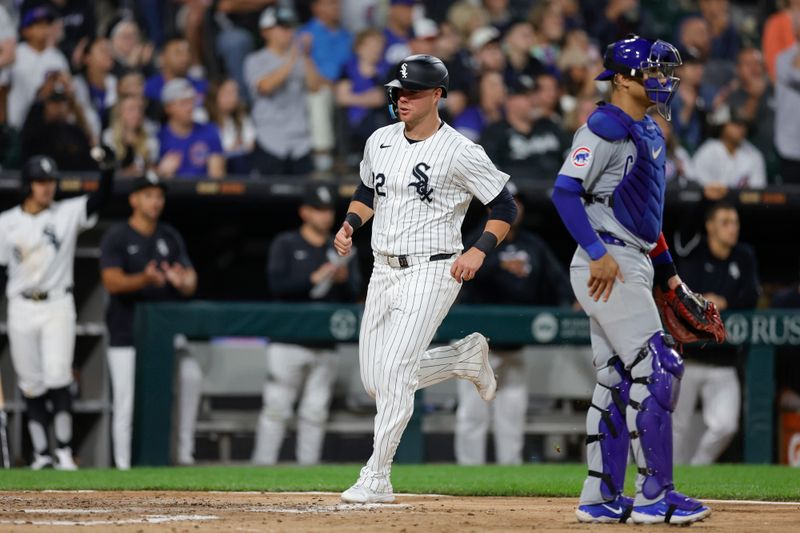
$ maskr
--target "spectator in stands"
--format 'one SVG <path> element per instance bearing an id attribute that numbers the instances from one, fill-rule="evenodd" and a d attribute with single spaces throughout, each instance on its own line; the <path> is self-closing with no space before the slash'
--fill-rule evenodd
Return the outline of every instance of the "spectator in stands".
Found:
<path id="1" fill-rule="evenodd" d="M 143 75 L 140 71 L 133 70 L 131 71 L 124 72 L 117 82 L 117 99 L 119 100 L 127 96 L 137 96 L 145 99 L 144 95 L 145 79 Z"/>
<path id="2" fill-rule="evenodd" d="M 659 126 L 665 139 L 666 155 L 665 181 L 668 185 L 676 183 L 681 187 L 685 187 L 689 181 L 694 181 L 694 175 L 691 156 L 688 152 L 680 143 L 678 139 L 674 134 L 672 127 L 672 123 L 659 114 L 655 109 L 651 109 L 648 114 Z"/>
<path id="3" fill-rule="evenodd" d="M 584 18 L 587 22 L 587 30 L 592 37 L 603 46 L 623 38 L 627 35 L 632 33 L 640 35 L 651 35 L 650 24 L 646 17 L 646 12 L 641 11 L 640 0 L 608 0 L 604 2 L 584 2 Z"/>
<path id="4" fill-rule="evenodd" d="M 707 22 L 711 31 L 710 35 L 711 39 L 711 50 L 710 57 L 719 59 L 730 60 L 738 55 L 741 45 L 739 33 L 732 24 L 730 18 L 730 8 L 728 0 L 699 0 L 699 4 L 700 12 Z"/>
<path id="5" fill-rule="evenodd" d="M 549 180 L 556 176 L 563 160 L 564 151 L 568 148 L 569 140 L 562 128 L 549 118 L 540 115 L 534 81 L 527 77 L 520 77 L 514 85 L 510 86 L 505 108 L 505 120 L 488 127 L 484 130 L 480 144 L 484 146 L 488 156 L 500 169 L 521 181 L 527 179 Z"/>
<path id="6" fill-rule="evenodd" d="M 275 3 L 275 0 L 223 0 L 216 3 L 215 19 L 219 27 L 219 31 L 216 39 L 216 49 L 221 58 L 227 74 L 236 81 L 240 89 L 240 97 L 247 102 L 249 96 L 246 89 L 243 66 L 245 58 L 255 49 L 257 36 L 259 32 L 258 24 L 259 14 L 267 7 Z"/>
<path id="7" fill-rule="evenodd" d="M 506 84 L 512 84 L 519 76 L 524 75 L 534 78 L 539 74 L 545 71 L 545 67 L 540 60 L 532 55 L 532 51 L 536 43 L 536 38 L 533 27 L 528 21 L 520 21 L 511 25 L 503 38 L 503 48 L 506 58 L 506 67 L 504 73 L 504 80 Z"/>
<path id="8" fill-rule="evenodd" d="M 329 171 L 333 163 L 332 151 L 335 143 L 333 121 L 334 98 L 332 86 L 341 76 L 342 70 L 352 53 L 353 38 L 349 31 L 341 27 L 341 11 L 340 0 L 313 0 L 311 3 L 312 19 L 297 31 L 299 35 L 310 37 L 309 54 L 321 76 L 321 83 L 317 89 L 308 94 L 308 110 L 315 168 L 319 171 Z"/>
<path id="9" fill-rule="evenodd" d="M 15 61 L 11 69 L 10 82 L 11 88 L 7 99 L 8 121 L 9 125 L 17 129 L 21 128 L 30 108 L 36 99 L 37 92 L 44 82 L 47 75 L 52 72 L 69 72 L 69 64 L 63 54 L 50 43 L 51 31 L 54 18 L 53 12 L 47 6 L 39 6 L 23 12 L 20 21 L 20 31 L 22 42 L 17 46 Z"/>
<path id="10" fill-rule="evenodd" d="M 474 142 L 478 142 L 484 130 L 488 127 L 503 120 L 507 91 L 501 74 L 497 72 L 487 72 L 479 79 L 477 103 L 468 107 L 457 117 L 453 120 L 452 125 L 455 129 Z"/>
<path id="11" fill-rule="evenodd" d="M 384 45 L 384 37 L 381 31 L 376 29 L 365 29 L 357 35 L 355 41 L 355 53 L 345 66 L 343 75 L 336 87 L 336 96 L 337 104 L 346 108 L 351 145 L 351 149 L 359 151 L 364 147 L 367 138 L 377 129 L 387 124 L 386 93 L 384 86 L 386 75 L 386 63 L 382 61 Z"/>
<path id="12" fill-rule="evenodd" d="M 38 7 L 46 7 L 53 13 L 55 25 L 55 33 L 58 37 L 56 44 L 75 70 L 80 68 L 81 60 L 84 54 L 85 46 L 96 36 L 97 20 L 95 14 L 95 0 L 25 0 L 16 4 L 21 4 L 21 12 Z"/>
<path id="13" fill-rule="evenodd" d="M 534 78 L 534 83 L 536 88 L 537 106 L 535 110 L 540 116 L 548 118 L 559 124 L 561 123 L 561 116 L 560 103 L 561 89 L 558 78 L 554 74 L 548 73 L 542 73 Z"/>
<path id="14" fill-rule="evenodd" d="M 109 39 L 99 38 L 92 41 L 84 47 L 85 54 L 82 60 L 82 73 L 74 77 L 73 82 L 75 89 L 76 99 L 82 107 L 94 137 L 98 139 L 104 128 L 108 127 L 110 111 L 117 99 L 117 78 L 111 73 L 113 66 L 113 59 Z"/>
<path id="15" fill-rule="evenodd" d="M 0 4 L 0 87 L 4 87 L 8 85 L 9 81 L 10 71 L 9 67 L 13 64 L 16 56 L 17 40 L 17 29 L 11 16 L 5 7 Z"/>
<path id="16" fill-rule="evenodd" d="M 509 0 L 483 0 L 482 5 L 488 16 L 490 24 L 496 28 L 503 34 L 510 28 L 514 21 L 514 17 L 511 9 L 509 6 Z"/>
<path id="17" fill-rule="evenodd" d="M 560 51 L 560 47 L 564 37 L 565 25 L 560 0 L 541 0 L 534 5 L 530 13 L 529 19 L 535 32 L 535 42 L 532 53 L 542 64 L 549 68 L 554 68 Z"/>
<path id="18" fill-rule="evenodd" d="M 465 108 L 468 102 L 468 95 L 471 91 L 475 81 L 469 52 L 462 45 L 462 38 L 453 25 L 446 21 L 439 24 L 439 36 L 436 43 L 436 51 L 435 55 L 443 61 L 449 73 L 449 81 L 448 98 L 444 100 L 445 109 L 450 117 L 458 116 Z"/>
<path id="19" fill-rule="evenodd" d="M 336 360 L 332 345 L 316 343 L 297 345 L 273 342 L 267 348 L 267 381 L 264 387 L 264 403 L 257 429 L 253 460 L 256 464 L 273 464 L 277 462 L 287 423 L 294 415 L 294 406 L 302 389 L 297 410 L 297 433 L 296 460 L 301 464 L 317 464 L 320 459 L 336 371 Z M 359 293 L 360 277 L 354 251 L 347 257 L 338 256 L 332 246 L 332 230 L 335 216 L 336 192 L 334 188 L 322 185 L 311 185 L 298 211 L 302 222 L 299 229 L 278 234 L 270 246 L 267 268 L 268 283 L 272 292 L 278 300 L 289 302 L 327 301 L 332 302 L 353 302 Z"/>
<path id="20" fill-rule="evenodd" d="M 775 133 L 775 147 L 780 159 L 780 172 L 783 183 L 800 183 L 800 43 L 800 10 L 794 13 L 794 26 L 796 42 L 793 46 L 780 53 L 776 60 L 776 110 Z"/>
<path id="21" fill-rule="evenodd" d="M 248 113 L 244 104 L 239 97 L 240 91 L 235 79 L 229 78 L 217 84 L 212 84 L 206 103 L 211 123 L 215 124 L 219 130 L 228 174 L 249 174 L 251 168 L 250 155 L 255 147 L 255 127 Z"/>
<path id="22" fill-rule="evenodd" d="M 435 55 L 436 51 L 436 44 L 439 34 L 438 26 L 433 20 L 426 18 L 421 18 L 414 21 L 412 28 L 413 36 L 409 43 L 409 50 L 411 55 L 421 54 L 428 55 Z"/>
<path id="23" fill-rule="evenodd" d="M 793 18 L 800 12 L 800 0 L 779 0 L 778 5 L 781 9 L 777 12 L 770 15 L 765 22 L 762 35 L 762 47 L 767 71 L 772 82 L 776 83 L 776 60 L 778 55 L 795 44 L 795 34 Z"/>
<path id="24" fill-rule="evenodd" d="M 9 85 L 12 67 L 16 56 L 17 38 L 17 29 L 15 23 L 4 6 L 0 6 L 0 102 L 3 102 L 0 106 L 0 166 L 4 167 L 11 166 L 16 166 L 17 161 L 15 161 L 18 151 L 16 132 L 8 127 L 7 120 L 8 113 L 7 106 L 7 96 L 10 89 Z"/>
<path id="25" fill-rule="evenodd" d="M 161 101 L 167 116 L 167 121 L 161 128 L 158 135 L 160 161 L 157 168 L 158 176 L 197 179 L 206 177 L 221 178 L 225 176 L 225 161 L 219 133 L 216 125 L 195 123 L 192 117 L 196 96 L 195 89 L 188 80 L 180 78 L 168 81 L 162 90 Z"/>
<path id="26" fill-rule="evenodd" d="M 129 199 L 132 213 L 128 220 L 112 226 L 103 236 L 100 246 L 100 265 L 103 285 L 109 294 L 106 322 L 109 335 L 108 362 L 111 379 L 113 404 L 112 430 L 114 462 L 119 470 L 128 470 L 131 465 L 132 420 L 134 400 L 136 357 L 133 324 L 136 305 L 141 302 L 177 300 L 191 297 L 197 288 L 197 276 L 190 260 L 182 237 L 173 227 L 159 221 L 165 202 L 166 185 L 151 173 L 135 180 Z M 178 403 L 179 419 L 178 458 L 180 463 L 192 463 L 194 425 L 199 401 L 202 376 L 196 360 L 190 357 L 180 357 L 178 365 L 181 386 Z"/>
<path id="27" fill-rule="evenodd" d="M 768 161 L 768 171 L 771 166 L 769 162 L 774 159 L 774 129 L 775 125 L 774 90 L 766 73 L 762 53 L 755 47 L 745 47 L 739 52 L 736 69 L 736 78 L 729 83 L 721 92 L 716 99 L 717 105 L 726 104 L 730 107 L 736 109 L 749 126 L 749 140 L 758 148 Z"/>
<path id="28" fill-rule="evenodd" d="M 701 90 L 701 85 L 703 77 L 704 65 L 699 56 L 691 49 L 686 49 L 680 52 L 683 63 L 676 71 L 681 80 L 677 97 L 672 99 L 672 122 L 675 133 L 687 149 L 692 153 L 700 145 L 705 135 L 706 114 L 710 107 L 710 103 L 704 97 Z"/>
<path id="29" fill-rule="evenodd" d="M 266 47 L 246 57 L 244 68 L 245 78 L 251 95 L 253 120 L 256 128 L 256 145 L 253 155 L 253 168 L 263 175 L 278 174 L 305 174 L 311 172 L 314 168 L 311 156 L 312 142 L 307 116 L 306 96 L 320 87 L 324 81 L 310 57 L 307 39 L 299 42 L 295 37 L 296 18 L 293 12 L 285 8 L 266 8 L 260 18 L 260 26 Z"/>
<path id="30" fill-rule="evenodd" d="M 451 5 L 447 12 L 447 21 L 455 30 L 459 35 L 462 42 L 468 43 L 473 33 L 480 28 L 489 26 L 489 15 L 483 7 L 470 2 L 469 0 L 460 0 Z"/>
<path id="31" fill-rule="evenodd" d="M 157 103 L 161 101 L 162 91 L 167 82 L 176 79 L 185 79 L 189 81 L 196 91 L 198 104 L 202 103 L 202 98 L 207 91 L 208 85 L 206 80 L 189 76 L 189 71 L 192 58 L 189 43 L 184 37 L 176 35 L 167 39 L 163 46 L 160 56 L 160 72 L 146 79 L 145 88 L 145 95 L 151 103 Z"/>
<path id="32" fill-rule="evenodd" d="M 474 279 L 462 289 L 461 302 L 467 304 L 499 304 L 569 306 L 574 300 L 566 271 L 545 241 L 522 227 L 525 209 L 515 183 L 509 182 L 507 186 L 514 196 L 517 204 L 517 216 L 505 240 L 485 258 L 483 266 Z M 528 394 L 525 377 L 522 346 L 492 344 L 491 361 L 498 378 L 497 398 L 491 403 L 482 402 L 474 387 L 458 386 L 458 407 L 456 412 L 455 451 L 457 463 L 464 465 L 484 464 L 486 460 L 486 439 L 490 421 L 493 423 L 496 461 L 500 464 L 521 464 L 524 441 L 525 417 L 528 404 Z M 467 242 L 477 239 L 478 235 L 472 235 Z"/>
<path id="33" fill-rule="evenodd" d="M 35 96 L 36 100 L 28 113 L 20 135 L 22 161 L 36 154 L 47 155 L 53 158 L 61 170 L 87 171 L 96 169 L 96 164 L 89 154 L 91 146 L 97 143 L 92 139 L 90 129 L 80 106 L 76 101 L 73 88 L 68 74 L 61 72 L 51 72 L 38 92 Z"/>
<path id="34" fill-rule="evenodd" d="M 390 0 L 390 6 L 384 30 L 385 43 L 384 60 L 390 69 L 393 69 L 395 65 L 410 54 L 410 50 L 408 44 L 413 35 L 412 27 L 413 19 L 413 8 L 417 1 L 415 0 Z"/>
<path id="35" fill-rule="evenodd" d="M 747 140 L 747 122 L 738 109 L 722 107 L 712 116 L 712 120 L 717 126 L 717 138 L 709 138 L 699 147 L 692 160 L 694 179 L 702 185 L 719 185 L 730 188 L 762 188 L 766 186 L 766 168 L 764 158 L 760 151 Z"/>
<path id="36" fill-rule="evenodd" d="M 145 106 L 143 97 L 134 95 L 124 95 L 111 111 L 110 126 L 103 133 L 102 142 L 113 150 L 119 163 L 120 175 L 129 177 L 142 176 L 157 163 L 159 155 L 159 145 L 151 127 L 145 121 Z"/>
<path id="37" fill-rule="evenodd" d="M 121 78 L 126 71 L 136 70 L 150 73 L 154 50 L 154 44 L 143 40 L 138 26 L 134 20 L 127 18 L 122 18 L 112 25 L 109 32 L 109 37 L 114 64 L 112 72 L 116 77 Z"/>
<path id="38" fill-rule="evenodd" d="M 565 120 L 565 127 L 568 133 L 574 135 L 578 128 L 579 128 L 587 122 L 588 118 L 595 109 L 597 102 L 597 98 L 584 96 L 575 100 L 573 109 L 566 113 Z"/>
<path id="39" fill-rule="evenodd" d="M 469 42 L 469 46 L 473 56 L 475 76 L 479 76 L 486 72 L 492 71 L 497 72 L 504 72 L 506 68 L 506 60 L 500 45 L 500 34 L 494 27 L 486 26 L 475 30 L 470 37 Z"/>
<path id="40" fill-rule="evenodd" d="M 740 415 L 741 393 L 737 370 L 743 354 L 742 346 L 718 345 L 709 344 L 705 346 L 685 345 L 685 370 L 681 384 L 681 394 L 673 414 L 675 462 L 699 465 L 714 463 L 727 447 L 737 430 Z M 736 209 L 730 204 L 720 202 L 712 205 L 706 213 L 705 222 L 707 237 L 679 263 L 681 277 L 685 283 L 714 303 L 720 311 L 755 308 L 759 293 L 759 284 L 756 260 L 753 250 L 749 245 L 739 242 L 739 218 Z M 698 399 L 702 399 L 703 416 L 706 428 L 696 448 L 692 448 L 690 443 L 696 442 L 691 433 L 692 419 Z"/>

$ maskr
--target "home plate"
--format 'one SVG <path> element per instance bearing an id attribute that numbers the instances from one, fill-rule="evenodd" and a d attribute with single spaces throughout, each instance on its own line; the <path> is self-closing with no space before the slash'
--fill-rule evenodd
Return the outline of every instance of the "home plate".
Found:
<path id="1" fill-rule="evenodd" d="M 297 505 L 289 507 L 281 506 L 274 506 L 254 508 L 248 510 L 252 512 L 277 513 L 291 513 L 295 514 L 310 513 L 326 513 L 356 511 L 367 511 L 377 509 L 395 510 L 396 509 L 406 509 L 413 506 L 406 504 L 376 503 L 357 504 L 347 503 L 340 503 L 333 505 L 319 505 L 309 504 Z"/>

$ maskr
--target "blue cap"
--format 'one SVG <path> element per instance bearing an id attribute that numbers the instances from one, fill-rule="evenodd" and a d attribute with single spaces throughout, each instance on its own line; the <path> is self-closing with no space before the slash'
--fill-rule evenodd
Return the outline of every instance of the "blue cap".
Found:
<path id="1" fill-rule="evenodd" d="M 20 21 L 20 29 L 24 29 L 42 20 L 46 20 L 50 22 L 54 21 L 56 17 L 52 10 L 46 6 L 38 6 L 25 12 Z"/>
<path id="2" fill-rule="evenodd" d="M 653 43 L 649 40 L 635 35 L 630 35 L 624 39 L 615 42 L 607 46 L 604 56 L 604 60 L 603 64 L 606 69 L 594 79 L 602 81 L 611 80 L 617 72 L 633 77 L 641 77 L 641 65 L 648 57 Z"/>

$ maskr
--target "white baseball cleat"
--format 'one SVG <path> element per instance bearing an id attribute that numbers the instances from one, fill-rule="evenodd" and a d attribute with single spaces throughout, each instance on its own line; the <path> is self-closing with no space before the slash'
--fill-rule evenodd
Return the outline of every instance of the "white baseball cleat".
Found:
<path id="1" fill-rule="evenodd" d="M 488 402 L 494 399 L 496 395 L 497 382 L 495 374 L 489 360 L 489 348 L 487 340 L 481 333 L 474 333 L 478 338 L 480 345 L 481 368 L 477 380 L 473 381 L 482 399 Z"/>
<path id="2" fill-rule="evenodd" d="M 349 503 L 360 503 L 364 504 L 369 503 L 389 503 L 394 502 L 395 499 L 391 488 L 386 492 L 377 492 L 357 483 L 342 493 L 341 497 L 342 501 Z"/>
<path id="3" fill-rule="evenodd" d="M 55 449 L 55 458 L 56 456 L 55 470 L 72 471 L 79 470 L 72 456 L 72 451 L 70 447 L 64 447 Z"/>
<path id="4" fill-rule="evenodd" d="M 31 463 L 30 468 L 37 471 L 46 468 L 53 467 L 53 461 L 49 454 L 41 454 L 35 453 L 33 462 Z"/>

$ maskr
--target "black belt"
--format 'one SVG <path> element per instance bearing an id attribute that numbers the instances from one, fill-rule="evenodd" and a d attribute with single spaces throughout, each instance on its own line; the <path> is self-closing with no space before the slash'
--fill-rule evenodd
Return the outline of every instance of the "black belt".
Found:
<path id="1" fill-rule="evenodd" d="M 34 301 L 45 301 L 49 299 L 50 293 L 47 291 L 32 290 L 21 293 L 21 296 L 26 299 Z M 73 290 L 72 287 L 68 287 L 64 290 L 64 294 L 71 294 Z"/>
<path id="2" fill-rule="evenodd" d="M 581 195 L 587 206 L 593 203 L 597 203 L 605 205 L 611 208 L 613 208 L 614 203 L 613 196 L 602 196 L 596 195 L 589 193 L 584 193 Z"/>
<path id="3" fill-rule="evenodd" d="M 395 268 L 408 268 L 420 263 L 420 261 L 424 261 L 424 258 L 419 258 L 418 256 L 400 255 L 398 256 L 382 256 L 386 264 Z M 428 258 L 429 262 L 439 261 L 448 259 L 454 256 L 454 253 L 442 253 L 433 255 Z"/>

